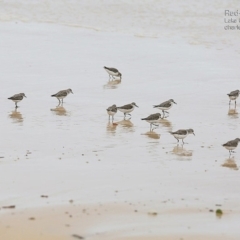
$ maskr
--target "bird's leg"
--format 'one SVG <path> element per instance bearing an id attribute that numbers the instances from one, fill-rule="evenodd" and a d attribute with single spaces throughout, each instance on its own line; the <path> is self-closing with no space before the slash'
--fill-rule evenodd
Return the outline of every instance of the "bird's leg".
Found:
<path id="1" fill-rule="evenodd" d="M 235 107 L 236 105 L 236 99 L 235 101 Z"/>
<path id="2" fill-rule="evenodd" d="M 59 98 L 58 99 L 59 103 L 58 106 L 60 106 L 61 102 Z"/>
<path id="3" fill-rule="evenodd" d="M 150 133 L 152 130 L 152 123 L 150 123 Z"/>
<path id="4" fill-rule="evenodd" d="M 16 101 L 15 103 L 15 109 L 17 109 L 18 108 L 17 103 Z"/>
<path id="5" fill-rule="evenodd" d="M 62 106 L 63 104 L 63 97 L 62 99 Z"/>
<path id="6" fill-rule="evenodd" d="M 231 103 L 231 99 L 229 102 L 229 106 Z"/>
<path id="7" fill-rule="evenodd" d="M 185 144 L 185 143 L 182 138 L 182 143 Z"/>
<path id="8" fill-rule="evenodd" d="M 126 117 L 126 113 L 124 113 L 124 121 Z"/>

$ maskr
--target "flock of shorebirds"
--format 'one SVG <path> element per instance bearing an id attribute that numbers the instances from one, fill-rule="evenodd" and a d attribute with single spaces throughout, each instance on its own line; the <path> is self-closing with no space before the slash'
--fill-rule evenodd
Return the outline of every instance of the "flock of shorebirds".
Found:
<path id="1" fill-rule="evenodd" d="M 162 115 L 159 113 L 152 114 L 145 118 L 140 119 L 150 123 L 150 131 L 154 130 L 153 126 L 158 127 L 159 120 L 166 118 L 166 113 L 169 114 L 168 110 L 176 103 L 173 99 L 169 100 L 157 105 L 153 105 L 153 107 L 158 109 L 162 111 Z M 124 114 L 124 120 L 127 116 L 131 116 L 131 112 L 137 107 L 137 103 L 134 102 L 118 107 L 114 104 L 106 109 L 109 116 L 109 120 L 114 120 L 114 116 L 118 110 Z M 190 133 L 191 134 L 195 135 L 193 129 L 181 129 L 174 132 L 168 132 L 176 138 L 178 143 L 181 138 L 183 145 L 184 143 L 183 139 L 187 137 Z M 121 81 L 122 75 L 116 68 L 103 67 L 108 72 L 109 76 L 109 81 L 114 80 L 117 76 Z M 65 89 L 67 90 L 62 90 L 55 94 L 51 95 L 51 97 L 55 97 L 59 100 L 59 105 L 63 103 L 63 99 L 68 96 L 69 93 L 73 93 L 71 89 Z M 237 137 L 236 139 L 229 141 L 221 146 L 225 147 L 228 150 L 230 155 L 237 146 L 240 141 Z M 25 97 L 26 97 L 24 93 L 20 93 L 12 96 L 12 97 L 7 98 L 15 102 L 15 108 L 19 108 L 18 107 L 17 103 L 21 101 Z M 231 101 L 235 101 L 235 107 L 236 105 L 236 100 L 239 96 L 240 92 L 238 89 L 227 94 L 230 100 L 229 105 L 231 104 Z"/>

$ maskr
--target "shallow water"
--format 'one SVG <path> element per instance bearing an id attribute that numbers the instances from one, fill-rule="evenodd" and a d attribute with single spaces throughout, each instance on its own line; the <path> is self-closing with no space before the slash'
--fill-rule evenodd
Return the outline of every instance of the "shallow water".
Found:
<path id="1" fill-rule="evenodd" d="M 227 45 L 220 50 L 201 44 L 190 44 L 179 36 L 158 36 L 158 38 L 137 38 L 129 34 L 93 31 L 48 24 L 12 22 L 0 24 L 1 35 L 0 42 L 1 88 L 0 103 L 2 111 L 0 117 L 1 123 L 0 128 L 3 138 L 1 144 L 0 157 L 1 192 L 0 197 L 1 205 L 16 205 L 18 209 L 67 204 L 71 198 L 79 204 L 101 204 L 130 202 L 148 206 L 148 211 L 153 210 L 162 211 L 175 208 L 185 211 L 189 209 L 215 209 L 217 204 L 230 215 L 228 222 L 232 227 L 232 235 L 226 228 L 221 232 L 238 238 L 238 216 L 231 215 L 231 211 L 239 212 L 239 181 L 237 168 L 239 164 L 240 150 L 229 158 L 228 151 L 220 145 L 239 136 L 239 102 L 235 109 L 233 103 L 229 109 L 227 93 L 239 88 L 240 70 L 235 46 Z M 177 102 L 170 111 L 169 118 L 161 120 L 157 129 L 150 133 L 149 124 L 139 119 L 160 111 L 152 108 L 154 104 L 158 104 L 171 98 Z M 135 101 L 139 107 L 134 110 L 131 120 L 123 120 L 123 114 L 119 111 L 115 116 L 115 125 L 109 124 L 106 108 L 113 104 L 120 106 Z M 194 128 L 196 136 L 190 135 L 185 140 L 186 144 L 182 146 L 168 133 L 182 128 Z M 123 81 L 108 82 L 108 75 L 103 68 L 104 65 L 118 68 L 123 74 Z M 58 101 L 50 96 L 58 91 L 69 87 L 75 92 L 64 99 L 63 107 L 57 107 Z M 202 232 L 206 218 L 205 214 L 201 223 L 192 222 L 192 215 L 187 215 L 183 226 L 175 232 L 184 232 L 185 225 L 198 226 L 192 233 Z M 27 97 L 19 103 L 19 108 L 14 111 L 14 103 L 6 98 L 23 91 Z M 220 226 L 217 218 L 211 224 L 211 230 L 217 230 Z M 179 219 L 165 218 L 168 224 L 178 224 Z M 140 225 L 139 221 L 135 226 L 149 226 L 144 219 Z M 40 195 L 49 195 L 48 201 L 43 201 Z M 160 234 L 154 227 L 152 233 Z M 164 234 L 171 234 L 170 227 Z M 169 202 L 168 206 L 160 203 L 165 201 Z M 108 228 L 114 229 L 116 222 Z M 3 215 L 8 210 L 2 210 Z"/>

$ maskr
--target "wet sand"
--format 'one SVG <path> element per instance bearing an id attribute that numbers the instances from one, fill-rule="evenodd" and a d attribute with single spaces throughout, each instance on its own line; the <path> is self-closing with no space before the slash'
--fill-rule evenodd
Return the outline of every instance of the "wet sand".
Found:
<path id="1" fill-rule="evenodd" d="M 219 239 L 237 239 L 238 231 L 229 226 L 227 228 L 228 234 L 225 233 L 226 224 L 231 224 L 238 220 L 239 212 L 232 213 L 231 211 L 225 211 L 224 216 L 218 217 L 215 213 L 200 207 L 198 209 L 186 208 L 180 209 L 170 207 L 168 201 L 160 203 L 155 209 L 149 210 L 151 204 L 143 205 L 138 203 L 132 204 L 127 202 L 120 204 L 113 203 L 104 205 L 100 204 L 94 205 L 80 205 L 74 201 L 67 205 L 43 208 L 44 209 L 26 209 L 8 214 L 5 213 L 1 218 L 2 223 L 0 229 L 2 239 L 13 239 L 17 240 L 24 239 L 42 239 L 46 240 L 51 239 L 107 239 L 130 240 L 141 239 L 139 240 L 149 239 L 153 240 L 158 239 L 170 240 L 171 239 L 208 239 L 212 240 Z M 214 229 L 217 221 L 218 229 Z M 203 219 L 208 220 L 203 224 Z"/>
<path id="2" fill-rule="evenodd" d="M 5 240 L 30 239 L 74 239 L 71 234 L 78 234 L 87 239 L 214 239 L 239 239 L 240 197 L 238 192 L 240 182 L 238 169 L 240 154 L 239 148 L 229 159 L 228 151 L 220 145 L 238 136 L 239 116 L 239 102 L 235 109 L 233 103 L 229 109 L 227 93 L 239 88 L 240 72 L 237 59 L 240 55 L 234 48 L 220 49 L 210 48 L 204 44 L 192 45 L 177 37 L 139 38 L 125 34 L 100 32 L 47 24 L 25 23 L 1 23 L 1 88 L 0 102 L 2 111 L 0 116 L 2 139 L 0 154 L 0 190 L 0 238 Z M 159 111 L 151 107 L 172 97 L 177 103 L 170 111 L 169 117 L 160 122 L 159 127 L 149 134 L 149 124 L 139 119 Z M 134 101 L 140 106 L 133 111 L 131 120 L 123 120 L 123 114 L 119 112 L 115 115 L 115 125 L 109 124 L 106 108 L 114 103 L 120 106 Z M 194 128 L 196 136 L 189 135 L 184 146 L 178 145 L 169 132 L 181 128 Z M 108 82 L 108 74 L 103 70 L 104 65 L 118 68 L 123 74 L 122 81 Z M 57 107 L 58 101 L 50 96 L 60 90 L 71 87 L 74 93 L 66 98 L 62 107 Z M 23 91 L 28 97 L 19 103 L 20 108 L 14 111 L 14 103 L 6 98 Z M 224 213 L 221 218 L 216 217 L 214 211 L 220 207 Z M 3 209 L 2 206 L 16 205 L 16 209 Z M 157 212 L 157 216 L 149 216 L 149 212 Z M 89 214 L 82 212 L 84 208 L 89 209 Z M 72 217 L 68 216 L 65 212 L 71 212 Z M 224 164 L 230 160 L 231 166 Z M 32 216 L 37 219 L 29 220 Z"/>

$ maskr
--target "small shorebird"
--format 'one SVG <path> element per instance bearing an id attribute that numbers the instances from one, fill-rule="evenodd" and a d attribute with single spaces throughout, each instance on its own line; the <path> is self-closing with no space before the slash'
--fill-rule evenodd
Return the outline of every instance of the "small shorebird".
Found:
<path id="1" fill-rule="evenodd" d="M 20 94 L 16 94 L 11 97 L 7 98 L 15 102 L 15 108 L 18 108 L 17 103 L 21 101 L 23 98 L 24 97 L 26 97 L 24 93 L 18 93 Z"/>
<path id="2" fill-rule="evenodd" d="M 111 106 L 106 109 L 109 116 L 109 120 L 110 122 L 110 117 L 112 117 L 112 123 L 114 119 L 114 116 L 117 112 L 117 107 L 115 104 Z"/>
<path id="3" fill-rule="evenodd" d="M 194 130 L 193 129 L 189 129 L 183 130 L 185 129 L 181 129 L 179 130 L 174 132 L 170 132 L 170 134 L 172 134 L 178 141 L 179 143 L 179 139 L 182 139 L 182 143 L 184 144 L 184 143 L 183 139 L 186 138 L 188 134 L 192 134 L 195 135 L 194 132 Z"/>
<path id="4" fill-rule="evenodd" d="M 143 120 L 144 120 L 150 123 L 150 131 L 154 130 L 152 129 L 152 125 L 156 126 L 157 127 L 160 125 L 158 124 L 157 124 L 161 118 L 161 114 L 159 113 L 154 113 L 156 114 L 152 114 L 145 118 L 140 119 Z"/>
<path id="5" fill-rule="evenodd" d="M 221 146 L 225 147 L 228 151 L 229 149 L 230 156 L 232 152 L 235 152 L 233 150 L 238 146 L 238 142 L 240 142 L 240 139 L 239 138 L 235 138 L 237 139 L 229 141 Z"/>
<path id="6" fill-rule="evenodd" d="M 122 78 L 122 74 L 115 68 L 111 68 L 107 67 L 104 66 L 104 69 L 108 72 L 109 76 L 109 81 L 111 79 L 111 75 L 114 80 L 114 76 L 120 77 L 120 80 Z"/>
<path id="7" fill-rule="evenodd" d="M 158 109 L 162 110 L 163 114 L 163 118 L 165 116 L 165 112 L 168 113 L 166 110 L 168 110 L 172 107 L 173 103 L 176 104 L 176 102 L 172 99 L 169 100 L 164 102 L 158 105 L 154 105 L 154 108 L 158 108 Z"/>
<path id="8" fill-rule="evenodd" d="M 131 112 L 133 111 L 135 107 L 139 107 L 135 104 L 137 103 L 131 102 L 133 103 L 129 104 L 119 107 L 117 107 L 118 110 L 124 113 L 124 120 L 126 116 L 126 115 L 130 115 L 131 116 L 130 112 Z"/>
<path id="9" fill-rule="evenodd" d="M 60 99 L 62 99 L 62 105 L 63 103 L 63 98 L 64 98 L 70 93 L 74 94 L 73 93 L 71 89 L 66 89 L 68 90 L 62 90 L 55 94 L 51 95 L 51 97 L 56 97 L 58 99 L 59 103 L 59 106 L 61 102 Z"/>
<path id="10" fill-rule="evenodd" d="M 236 100 L 239 96 L 240 91 L 238 90 L 234 90 L 236 91 L 233 91 L 226 95 L 230 96 L 229 97 L 230 101 L 229 100 L 229 104 L 230 106 L 232 99 L 234 101 L 235 99 L 235 106 L 236 104 Z"/>

